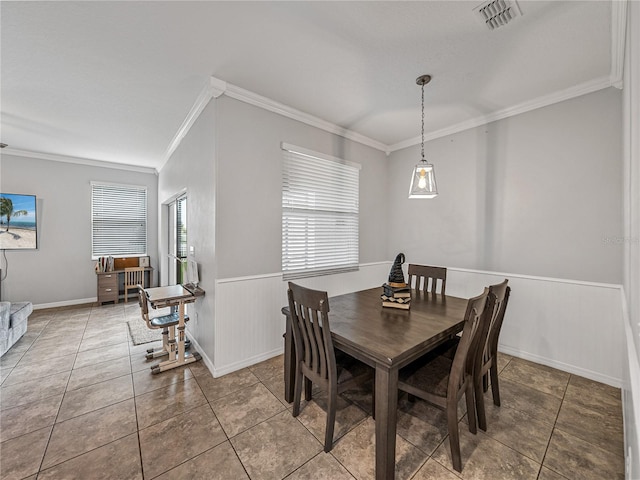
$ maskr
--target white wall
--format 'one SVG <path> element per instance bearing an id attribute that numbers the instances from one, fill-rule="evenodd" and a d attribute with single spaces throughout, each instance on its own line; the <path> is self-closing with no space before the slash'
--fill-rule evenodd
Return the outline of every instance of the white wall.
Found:
<path id="1" fill-rule="evenodd" d="M 389 259 L 402 250 L 410 262 L 493 271 L 506 271 L 520 274 L 618 284 L 622 283 L 622 237 L 624 233 L 622 211 L 621 95 L 619 90 L 610 88 L 432 141 L 425 145 L 426 157 L 434 163 L 440 195 L 432 200 L 408 200 L 407 195 L 411 167 L 419 160 L 419 145 L 392 153 L 389 175 L 389 206 L 394 215 L 390 217 Z"/>
<path id="2" fill-rule="evenodd" d="M 1 261 L 3 273 L 8 272 L 6 280 L 2 282 L 2 299 L 9 301 L 29 300 L 37 308 L 97 301 L 96 276 L 94 270 L 95 261 L 91 261 L 91 200 L 90 181 L 97 181 L 146 186 L 148 190 L 148 249 L 153 267 L 157 269 L 157 209 L 155 199 L 157 195 L 157 178 L 155 174 L 69 163 L 2 154 L 0 160 L 0 192 L 34 194 L 37 198 L 38 234 L 38 250 L 6 250 L 7 266 Z"/>

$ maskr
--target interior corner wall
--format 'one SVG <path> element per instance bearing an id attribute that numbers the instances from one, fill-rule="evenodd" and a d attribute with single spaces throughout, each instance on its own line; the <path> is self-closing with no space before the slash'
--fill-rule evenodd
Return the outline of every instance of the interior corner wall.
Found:
<path id="1" fill-rule="evenodd" d="M 162 285 L 167 285 L 167 254 L 168 238 L 166 202 L 185 190 L 187 197 L 187 243 L 196 250 L 194 254 L 189 253 L 189 257 L 198 263 L 200 284 L 206 295 L 187 307 L 190 318 L 188 329 L 190 336 L 198 344 L 198 349 L 204 356 L 209 367 L 214 361 L 214 319 L 216 264 L 216 164 L 215 150 L 216 100 L 211 100 L 201 113 L 172 155 L 161 169 L 158 178 L 159 229 L 158 233 L 163 270 Z"/>
<path id="2" fill-rule="evenodd" d="M 97 283 L 94 267 L 95 261 L 91 259 L 91 181 L 147 186 L 148 196 L 148 220 L 147 229 L 148 249 L 152 266 L 157 270 L 157 206 L 155 200 L 157 193 L 157 178 L 155 174 L 40 159 L 2 154 L 0 161 L 0 191 L 8 193 L 36 194 L 38 248 L 34 250 L 5 250 L 8 266 L 0 259 L 0 265 L 7 277 L 2 283 L 2 299 L 8 301 L 29 300 L 38 308 L 93 302 L 97 301 Z"/>
<path id="3" fill-rule="evenodd" d="M 426 156 L 435 166 L 439 195 L 433 200 L 408 200 L 407 195 L 411 168 L 419 161 L 420 145 L 392 153 L 389 174 L 389 232 L 399 232 L 388 237 L 388 259 L 402 250 L 410 262 L 480 270 L 604 283 L 621 284 L 623 276 L 622 133 L 621 92 L 614 88 L 609 88 L 428 142 L 425 146 Z"/>

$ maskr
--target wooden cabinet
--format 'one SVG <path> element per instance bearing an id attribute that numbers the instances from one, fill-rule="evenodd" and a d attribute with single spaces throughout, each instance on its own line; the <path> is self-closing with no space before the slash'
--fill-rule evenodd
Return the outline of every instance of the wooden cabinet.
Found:
<path id="1" fill-rule="evenodd" d="M 98 303 L 101 304 L 105 302 L 113 301 L 114 303 L 118 303 L 119 292 L 118 279 L 118 273 L 114 272 L 101 272 L 96 274 L 98 278 L 97 285 L 97 293 Z"/>

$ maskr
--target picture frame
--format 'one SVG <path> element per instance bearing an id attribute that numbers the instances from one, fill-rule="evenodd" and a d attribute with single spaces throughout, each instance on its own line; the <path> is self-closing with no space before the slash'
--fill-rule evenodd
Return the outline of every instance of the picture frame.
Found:
<path id="1" fill-rule="evenodd" d="M 142 267 L 149 267 L 150 265 L 150 258 L 149 256 L 139 257 L 139 266 Z"/>

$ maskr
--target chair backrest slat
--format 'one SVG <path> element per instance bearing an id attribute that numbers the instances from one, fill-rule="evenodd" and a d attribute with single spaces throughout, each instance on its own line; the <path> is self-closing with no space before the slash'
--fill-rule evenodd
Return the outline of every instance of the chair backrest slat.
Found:
<path id="1" fill-rule="evenodd" d="M 495 302 L 488 329 L 486 340 L 483 345 L 482 358 L 478 358 L 477 365 L 481 365 L 480 361 L 486 363 L 490 361 L 492 357 L 496 357 L 498 340 L 510 294 L 511 289 L 508 285 L 508 279 L 505 279 L 502 283 L 490 286 L 489 290 L 495 297 Z"/>
<path id="2" fill-rule="evenodd" d="M 298 358 L 305 364 L 307 368 L 324 380 L 335 374 L 335 354 L 330 332 L 330 327 L 328 315 L 329 309 L 328 297 L 326 292 L 312 290 L 289 282 L 288 298 L 291 315 L 292 332 Z"/>
<path id="3" fill-rule="evenodd" d="M 427 292 L 445 294 L 446 290 L 446 285 L 447 269 L 443 267 L 409 264 L 408 269 L 408 282 L 410 287 L 416 290 L 421 290 Z M 440 283 L 440 290 L 438 293 L 438 283 Z"/>

